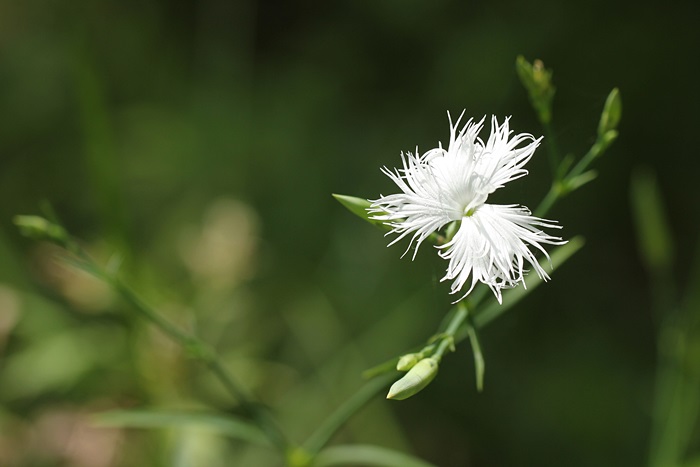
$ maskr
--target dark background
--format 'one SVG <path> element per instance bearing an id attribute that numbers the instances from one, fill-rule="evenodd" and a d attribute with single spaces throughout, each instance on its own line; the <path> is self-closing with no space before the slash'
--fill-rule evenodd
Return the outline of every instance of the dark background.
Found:
<path id="1" fill-rule="evenodd" d="M 600 177 L 557 204 L 548 216 L 561 222 L 565 239 L 583 234 L 588 244 L 542 287 L 480 334 L 487 364 L 485 392 L 475 391 L 472 358 L 466 342 L 444 360 L 439 376 L 422 394 L 404 402 L 374 401 L 335 441 L 369 443 L 409 451 L 440 466 L 495 465 L 639 466 L 646 463 L 649 444 L 658 323 L 651 310 L 648 279 L 638 255 L 629 197 L 630 174 L 644 165 L 657 174 L 675 243 L 677 291 L 685 290 L 698 245 L 697 135 L 699 8 L 695 3 L 527 2 L 386 1 L 290 2 L 222 1 L 72 2 L 0 1 L 0 465 L 171 465 L 176 445 L 207 446 L 208 457 L 195 448 L 177 455 L 194 465 L 275 465 L 263 453 L 201 433 L 98 430 L 85 420 L 91 413 L 112 408 L 145 407 L 222 409 L 233 404 L 210 378 L 164 339 L 128 313 L 98 284 L 53 262 L 53 250 L 20 237 L 10 221 L 15 214 L 39 213 L 41 200 L 48 200 L 64 223 L 103 262 L 116 251 L 124 253 L 123 274 L 152 303 L 217 346 L 234 372 L 277 411 L 295 440 L 302 441 L 329 411 L 361 385 L 359 371 L 396 355 L 432 336 L 449 306 L 448 285 L 438 283 L 446 265 L 424 246 L 415 261 L 399 258 L 405 245 L 388 248 L 381 232 L 353 217 L 329 196 L 332 192 L 372 198 L 395 189 L 378 168 L 399 164 L 399 151 L 430 148 L 449 137 L 446 112 L 509 116 L 514 131 L 543 134 L 513 67 L 517 56 L 542 59 L 555 73 L 554 125 L 560 147 L 580 158 L 594 141 L 597 120 L 609 90 L 619 87 L 624 107 L 618 142 L 595 165 Z M 528 165 L 531 175 L 499 191 L 496 202 L 536 206 L 549 187 L 549 168 L 543 147 Z M 82 447 L 81 438 L 101 447 L 97 454 Z"/>

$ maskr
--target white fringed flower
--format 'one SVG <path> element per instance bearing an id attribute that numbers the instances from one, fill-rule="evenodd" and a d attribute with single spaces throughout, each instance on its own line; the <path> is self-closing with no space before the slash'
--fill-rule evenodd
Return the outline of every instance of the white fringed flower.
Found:
<path id="1" fill-rule="evenodd" d="M 531 216 L 530 211 L 523 206 L 485 204 L 489 195 L 509 182 L 528 174 L 524 168 L 542 139 L 525 133 L 512 136 L 507 118 L 501 126 L 495 117 L 492 118 L 491 133 L 486 143 L 478 136 L 483 127 L 484 119 L 476 123 L 471 118 L 458 133 L 457 128 L 462 117 L 453 125 L 450 117 L 451 134 L 448 149 L 443 149 L 442 145 L 423 154 L 401 153 L 403 168 L 391 171 L 385 167 L 381 170 L 393 180 L 402 192 L 382 197 L 374 201 L 370 209 L 373 219 L 382 221 L 393 229 L 388 233 L 398 234 L 389 246 L 411 234 L 407 253 L 415 242 L 414 258 L 421 243 L 431 234 L 454 222 L 459 227 L 450 240 L 439 248 L 439 255 L 449 261 L 447 272 L 442 280 L 453 280 L 450 293 L 458 293 L 468 283 L 468 290 L 460 299 L 469 294 L 478 281 L 488 285 L 501 303 L 501 289 L 514 287 L 520 282 L 524 283 L 525 263 L 529 263 L 539 276 L 546 280 L 550 279 L 537 261 L 529 247 L 533 247 L 548 256 L 541 244 L 561 244 L 565 242 L 542 231 L 539 227 L 560 228 L 555 222 Z"/>

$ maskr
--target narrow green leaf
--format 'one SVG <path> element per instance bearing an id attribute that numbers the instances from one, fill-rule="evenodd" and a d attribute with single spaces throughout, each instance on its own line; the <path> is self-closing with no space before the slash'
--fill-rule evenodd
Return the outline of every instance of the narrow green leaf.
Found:
<path id="1" fill-rule="evenodd" d="M 655 176 L 649 169 L 638 169 L 633 173 L 631 181 L 631 198 L 639 245 L 640 254 L 650 270 L 654 271 L 659 269 L 668 270 L 671 266 L 674 254 L 674 247 L 661 196 Z"/>
<path id="2" fill-rule="evenodd" d="M 334 446 L 324 450 L 318 456 L 314 465 L 318 467 L 355 465 L 390 467 L 435 467 L 434 465 L 409 454 L 377 446 L 369 445 L 361 445 L 344 445 Z"/>
<path id="3" fill-rule="evenodd" d="M 385 230 L 390 230 L 390 227 L 385 224 L 381 221 L 371 219 L 367 210 L 371 206 L 371 202 L 365 199 L 351 196 L 336 194 L 331 195 L 351 212 L 366 221 Z"/>
<path id="4" fill-rule="evenodd" d="M 261 445 L 269 445 L 269 442 L 261 430 L 251 423 L 240 419 L 204 413 L 148 410 L 115 410 L 94 415 L 93 420 L 97 425 L 116 427 L 157 429 L 172 428 L 179 429 L 195 427 L 202 427 L 231 438 L 238 439 Z"/>
<path id="5" fill-rule="evenodd" d="M 556 174 L 557 174 L 556 180 L 563 180 L 573 165 L 575 161 L 575 156 L 571 153 L 567 153 L 563 158 L 559 164 Z"/>
<path id="6" fill-rule="evenodd" d="M 597 177 L 598 173 L 594 170 L 589 170 L 566 181 L 566 192 L 571 192 L 592 181 Z"/>
<path id="7" fill-rule="evenodd" d="M 476 330 L 474 326 L 469 322 L 466 329 L 471 345 L 475 367 L 476 385 L 479 392 L 483 392 L 483 384 L 485 369 L 485 362 Z"/>

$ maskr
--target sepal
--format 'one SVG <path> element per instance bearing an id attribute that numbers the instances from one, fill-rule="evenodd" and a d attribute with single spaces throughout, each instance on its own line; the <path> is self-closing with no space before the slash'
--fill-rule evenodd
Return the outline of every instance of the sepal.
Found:
<path id="1" fill-rule="evenodd" d="M 331 195 L 352 213 L 366 221 L 385 230 L 390 230 L 391 228 L 382 222 L 371 218 L 368 210 L 371 206 L 372 203 L 368 200 L 347 195 L 333 194 Z"/>

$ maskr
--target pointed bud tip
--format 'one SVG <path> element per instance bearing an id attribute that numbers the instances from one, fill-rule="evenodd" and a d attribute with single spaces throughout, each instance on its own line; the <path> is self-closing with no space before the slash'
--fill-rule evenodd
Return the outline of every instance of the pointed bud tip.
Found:
<path id="1" fill-rule="evenodd" d="M 616 129 L 619 124 L 622 114 L 622 105 L 620 93 L 618 88 L 613 88 L 606 99 L 599 123 L 598 133 L 601 137 L 608 134 Z"/>
<path id="2" fill-rule="evenodd" d="M 387 226 L 383 221 L 375 219 L 369 212 L 372 206 L 372 201 L 362 198 L 355 197 L 347 195 L 335 194 L 335 193 L 331 195 L 353 214 L 370 223 L 384 230 L 391 230 L 391 227 Z"/>
<path id="3" fill-rule="evenodd" d="M 435 377 L 438 371 L 438 361 L 434 358 L 424 358 L 417 363 L 409 370 L 407 374 L 393 384 L 390 389 L 387 395 L 387 399 L 398 400 L 404 400 L 416 394 L 426 387 Z"/>

